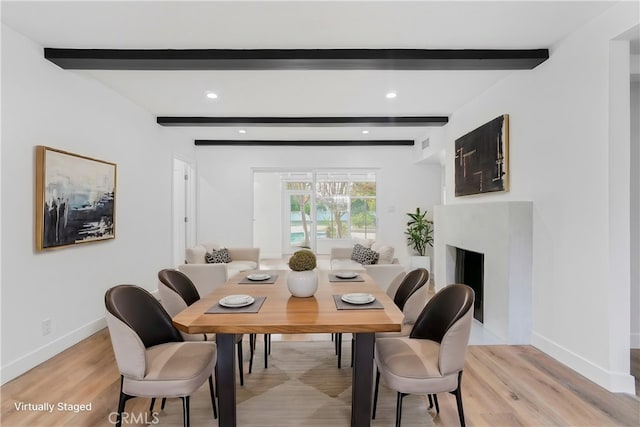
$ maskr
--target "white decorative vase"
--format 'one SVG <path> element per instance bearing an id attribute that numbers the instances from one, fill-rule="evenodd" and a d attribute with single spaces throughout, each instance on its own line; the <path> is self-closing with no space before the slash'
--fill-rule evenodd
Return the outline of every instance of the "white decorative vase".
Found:
<path id="1" fill-rule="evenodd" d="M 318 285 L 318 276 L 316 270 L 309 270 L 305 271 L 290 271 L 287 276 L 287 284 L 289 292 L 295 297 L 309 297 L 313 296 L 317 289 Z"/>

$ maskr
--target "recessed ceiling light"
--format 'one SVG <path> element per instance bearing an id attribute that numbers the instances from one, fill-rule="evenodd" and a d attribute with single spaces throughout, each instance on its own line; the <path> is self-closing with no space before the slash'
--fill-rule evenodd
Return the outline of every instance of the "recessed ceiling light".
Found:
<path id="1" fill-rule="evenodd" d="M 210 99 L 217 99 L 218 97 L 218 95 L 216 93 L 209 91 L 206 93 L 206 97 Z"/>
<path id="2" fill-rule="evenodd" d="M 242 129 L 241 129 L 237 131 L 241 134 L 245 134 L 246 132 L 246 130 Z"/>
<path id="3" fill-rule="evenodd" d="M 370 132 L 367 130 L 362 130 L 362 134 L 367 134 Z"/>
<path id="4" fill-rule="evenodd" d="M 393 92 L 389 92 L 386 94 L 386 98 L 391 99 L 395 98 L 397 95 L 397 93 L 392 91 Z"/>

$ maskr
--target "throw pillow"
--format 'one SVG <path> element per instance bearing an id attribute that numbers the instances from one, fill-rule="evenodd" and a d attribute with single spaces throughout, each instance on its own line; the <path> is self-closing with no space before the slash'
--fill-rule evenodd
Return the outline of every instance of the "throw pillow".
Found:
<path id="1" fill-rule="evenodd" d="M 351 256 L 351 260 L 355 261 L 363 265 L 369 265 L 377 263 L 379 255 L 378 253 L 374 251 L 359 244 L 355 244 Z"/>
<path id="2" fill-rule="evenodd" d="M 223 248 L 219 250 L 212 250 L 211 252 L 207 252 L 205 256 L 207 263 L 229 263 L 232 261 L 229 252 L 227 248 Z"/>
<path id="3" fill-rule="evenodd" d="M 378 264 L 389 264 L 393 263 L 394 248 L 388 245 L 384 245 L 376 242 L 370 248 L 380 254 L 379 255 Z"/>

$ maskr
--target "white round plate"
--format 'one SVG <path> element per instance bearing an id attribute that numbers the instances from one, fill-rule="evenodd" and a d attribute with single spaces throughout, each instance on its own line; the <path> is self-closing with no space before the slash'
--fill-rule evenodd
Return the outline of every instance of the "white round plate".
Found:
<path id="1" fill-rule="evenodd" d="M 358 275 L 356 272 L 350 271 L 339 271 L 335 273 L 335 276 L 342 279 L 350 279 L 354 278 Z"/>
<path id="2" fill-rule="evenodd" d="M 219 300 L 221 306 L 234 308 L 246 306 L 252 304 L 255 300 L 254 298 L 248 295 L 230 295 Z"/>
<path id="3" fill-rule="evenodd" d="M 255 273 L 247 276 L 248 279 L 254 281 L 260 281 L 267 280 L 271 278 L 271 275 L 267 274 L 263 274 Z"/>
<path id="4" fill-rule="evenodd" d="M 375 301 L 375 297 L 373 295 L 364 293 L 354 293 L 350 294 L 345 294 L 341 296 L 342 301 L 352 304 L 367 304 Z"/>

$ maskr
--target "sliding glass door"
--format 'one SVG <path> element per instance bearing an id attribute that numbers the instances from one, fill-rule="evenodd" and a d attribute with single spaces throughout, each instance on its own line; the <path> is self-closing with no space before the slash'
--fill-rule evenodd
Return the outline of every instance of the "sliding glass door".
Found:
<path id="1" fill-rule="evenodd" d="M 254 243 L 269 253 L 276 250 L 274 238 L 280 229 L 279 245 L 283 255 L 290 254 L 302 248 L 308 248 L 319 254 L 328 254 L 332 247 L 352 245 L 354 238 L 375 239 L 377 225 L 376 206 L 376 174 L 372 171 L 350 170 L 312 171 L 267 171 L 254 173 Z M 279 204 L 281 215 L 271 209 Z"/>

